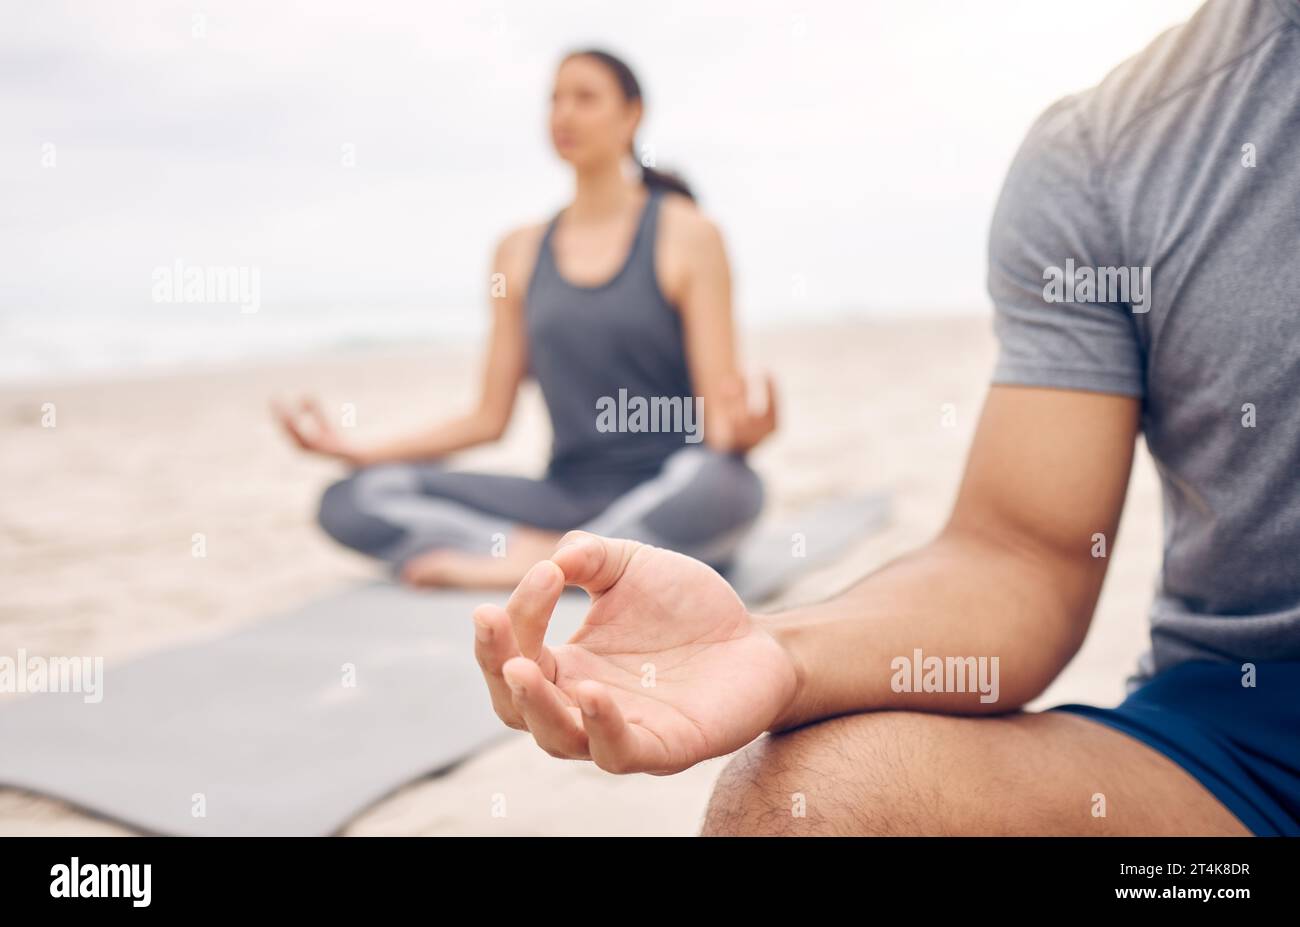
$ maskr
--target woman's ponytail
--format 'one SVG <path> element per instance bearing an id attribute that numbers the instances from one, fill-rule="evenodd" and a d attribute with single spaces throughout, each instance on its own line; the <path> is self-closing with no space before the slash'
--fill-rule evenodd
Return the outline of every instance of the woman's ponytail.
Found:
<path id="1" fill-rule="evenodd" d="M 660 191 L 680 194 L 694 201 L 695 196 L 687 182 L 675 173 L 661 171 L 642 165 L 642 180 L 645 186 L 652 191 Z"/>

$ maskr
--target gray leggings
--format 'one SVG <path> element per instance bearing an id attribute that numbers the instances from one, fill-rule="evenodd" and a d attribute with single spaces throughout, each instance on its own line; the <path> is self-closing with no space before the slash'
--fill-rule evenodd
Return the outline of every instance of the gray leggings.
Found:
<path id="1" fill-rule="evenodd" d="M 400 567 L 409 558 L 437 547 L 486 555 L 501 553 L 512 529 L 519 525 L 556 532 L 580 529 L 607 536 L 628 538 L 686 553 L 722 570 L 730 563 L 739 544 L 760 513 L 763 495 L 761 480 L 739 456 L 692 445 L 674 453 L 655 476 L 628 489 L 595 491 L 569 486 L 554 480 L 452 471 L 436 463 L 388 464 L 362 469 L 328 487 L 320 502 L 319 521 L 324 530 L 340 543 Z"/>

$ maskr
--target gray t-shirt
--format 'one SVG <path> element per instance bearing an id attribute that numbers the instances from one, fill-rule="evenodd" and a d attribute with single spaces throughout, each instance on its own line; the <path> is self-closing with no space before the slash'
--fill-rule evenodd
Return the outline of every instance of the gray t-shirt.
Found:
<path id="1" fill-rule="evenodd" d="M 1000 348 L 994 383 L 1064 388 L 1141 397 L 1144 436 L 1161 474 L 1164 499 L 1164 564 L 1151 614 L 1152 646 L 1129 685 L 1192 658 L 1229 661 L 1300 660 L 1300 0 L 1210 0 L 1191 21 L 1162 35 L 1090 90 L 1058 102 L 1037 119 L 1010 169 L 991 227 L 989 281 Z"/>

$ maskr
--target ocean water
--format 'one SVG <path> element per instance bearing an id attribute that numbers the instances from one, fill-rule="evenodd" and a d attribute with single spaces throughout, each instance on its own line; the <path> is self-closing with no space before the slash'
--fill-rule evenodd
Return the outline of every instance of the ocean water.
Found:
<path id="1" fill-rule="evenodd" d="M 408 306 L 379 308 L 344 307 L 300 309 L 264 308 L 255 313 L 242 313 L 238 306 L 167 305 L 126 312 L 0 310 L 0 387 L 29 383 L 111 379 L 347 351 L 408 346 L 482 346 L 489 333 L 489 314 L 482 308 L 455 310 Z M 988 314 L 985 306 L 969 304 L 892 310 L 875 307 L 798 307 L 785 311 L 737 312 L 741 333 L 806 324 L 821 324 L 844 320 L 881 321 Z"/>
<path id="2" fill-rule="evenodd" d="M 169 305 L 128 312 L 6 310 L 0 316 L 0 384 L 109 378 L 299 356 L 367 347 L 474 342 L 486 334 L 486 314 L 481 310 L 448 311 L 417 307 L 303 309 L 290 311 L 264 308 L 248 315 L 235 306 Z"/>
<path id="3" fill-rule="evenodd" d="M 254 313 L 244 313 L 235 305 L 156 305 L 130 311 L 0 311 L 0 387 L 30 383 L 112 379 L 356 350 L 410 346 L 482 346 L 489 333 L 489 315 L 483 307 L 455 310 L 415 306 L 303 308 L 264 307 Z M 781 311 L 737 311 L 741 333 L 846 320 L 879 321 L 988 314 L 987 306 L 967 304 L 896 310 L 878 307 L 791 307 Z"/>

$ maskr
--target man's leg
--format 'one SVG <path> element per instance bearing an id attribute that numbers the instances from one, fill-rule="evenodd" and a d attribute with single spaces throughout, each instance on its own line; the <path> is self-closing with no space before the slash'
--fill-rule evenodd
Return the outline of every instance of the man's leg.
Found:
<path id="1" fill-rule="evenodd" d="M 702 832 L 707 835 L 1250 835 L 1246 828 L 1196 780 L 1164 755 L 1105 725 L 1065 712 L 1021 713 L 989 717 L 964 717 L 890 711 L 845 716 L 759 739 L 731 759 L 715 787 Z"/>

